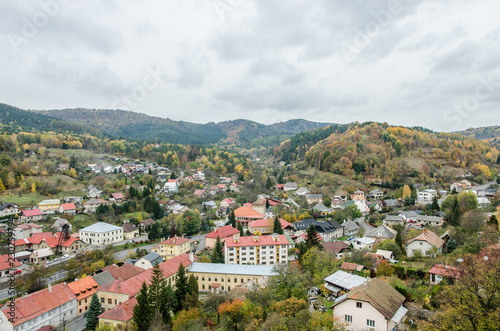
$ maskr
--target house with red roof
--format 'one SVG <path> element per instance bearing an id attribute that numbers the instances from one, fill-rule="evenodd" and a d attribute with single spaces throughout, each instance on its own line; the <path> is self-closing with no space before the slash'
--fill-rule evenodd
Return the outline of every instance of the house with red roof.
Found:
<path id="1" fill-rule="evenodd" d="M 15 313 L 10 316 L 10 307 L 7 303 L 0 308 L 0 330 L 4 331 L 25 330 L 37 330 L 47 325 L 58 327 L 65 321 L 71 320 L 77 316 L 77 298 L 66 282 L 47 288 L 16 299 L 15 304 Z"/>
<path id="2" fill-rule="evenodd" d="M 194 191 L 193 195 L 198 198 L 203 198 L 207 196 L 207 194 L 205 190 L 203 189 L 198 189 Z"/>
<path id="3" fill-rule="evenodd" d="M 22 265 L 18 260 L 14 259 L 11 258 L 11 255 L 7 254 L 0 256 L 0 282 L 6 281 L 9 277 L 11 275 L 16 272 L 16 271 L 21 270 Z"/>
<path id="4" fill-rule="evenodd" d="M 248 226 L 248 223 L 255 220 L 262 219 L 266 216 L 265 215 L 259 213 L 249 206 L 243 206 L 234 210 L 235 217 L 237 222 L 241 223 L 244 227 Z"/>
<path id="5" fill-rule="evenodd" d="M 99 324 L 109 325 L 113 328 L 120 326 L 125 325 L 130 322 L 133 318 L 133 313 L 134 307 L 137 303 L 137 298 L 133 297 L 129 299 L 116 306 L 111 309 L 109 309 L 100 315 L 98 316 L 99 320 Z"/>
<path id="6" fill-rule="evenodd" d="M 236 229 L 230 225 L 226 225 L 226 226 L 216 228 L 216 229 L 209 233 L 205 236 L 206 247 L 210 249 L 214 247 L 216 242 L 217 237 L 219 237 L 221 242 L 224 241 L 225 238 L 240 234 L 240 231 Z"/>
<path id="7" fill-rule="evenodd" d="M 178 193 L 179 185 L 179 183 L 177 179 L 170 179 L 164 184 L 163 191 L 166 193 Z"/>
<path id="8" fill-rule="evenodd" d="M 239 264 L 266 265 L 284 263 L 288 263 L 288 248 L 289 242 L 285 235 L 271 234 L 273 235 L 255 236 L 240 236 L 226 237 L 224 246 L 225 264 Z"/>
<path id="9" fill-rule="evenodd" d="M 83 314 L 88 310 L 92 296 L 98 290 L 99 286 L 95 280 L 91 276 L 87 276 L 83 278 L 67 284 L 69 288 L 70 288 L 77 298 L 78 314 Z"/>
<path id="10" fill-rule="evenodd" d="M 430 277 L 430 283 L 433 284 L 438 284 L 445 279 L 451 282 L 452 282 L 460 277 L 460 270 L 456 267 L 441 264 L 437 265 L 434 265 L 428 272 L 428 273 Z"/>
<path id="11" fill-rule="evenodd" d="M 220 205 L 221 209 L 222 207 L 225 208 L 230 207 L 235 203 L 235 199 L 233 198 L 225 198 L 225 199 L 221 201 Z"/>
<path id="12" fill-rule="evenodd" d="M 109 199 L 109 201 L 114 202 L 122 202 L 126 200 L 126 198 L 124 194 L 120 193 L 112 193 Z"/>
<path id="13" fill-rule="evenodd" d="M 44 216 L 42 212 L 38 209 L 33 209 L 29 210 L 22 210 L 19 216 L 18 222 L 20 223 L 35 222 L 42 220 Z"/>
<path id="14" fill-rule="evenodd" d="M 76 215 L 77 211 L 77 209 L 74 203 L 62 203 L 57 211 L 61 214 Z"/>
<path id="15" fill-rule="evenodd" d="M 112 265 L 108 266 L 102 269 L 104 271 L 108 271 L 115 280 L 118 280 L 123 281 L 133 277 L 145 271 L 143 269 L 132 264 L 122 262 Z"/>

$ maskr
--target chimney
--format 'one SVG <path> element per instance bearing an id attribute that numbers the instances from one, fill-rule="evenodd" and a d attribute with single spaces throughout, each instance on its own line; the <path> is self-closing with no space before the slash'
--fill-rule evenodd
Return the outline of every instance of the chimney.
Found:
<path id="1" fill-rule="evenodd" d="M 52 286 L 50 282 L 48 285 L 48 288 L 49 292 L 52 292 Z"/>
<path id="2" fill-rule="evenodd" d="M 194 262 L 194 256 L 193 252 L 190 252 L 189 254 L 189 258 L 191 262 Z"/>

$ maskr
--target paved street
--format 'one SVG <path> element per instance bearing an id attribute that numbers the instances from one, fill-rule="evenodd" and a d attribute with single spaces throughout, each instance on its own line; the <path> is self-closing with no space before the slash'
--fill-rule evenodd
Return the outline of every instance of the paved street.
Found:
<path id="1" fill-rule="evenodd" d="M 119 261 L 125 259 L 130 251 L 133 252 L 135 252 L 136 248 L 131 246 L 131 248 L 121 251 L 114 253 L 114 256 L 117 261 Z M 153 247 L 159 244 L 156 243 L 154 244 L 152 244 L 139 247 L 142 251 L 142 249 L 146 249 L 149 253 Z"/>
<path id="2" fill-rule="evenodd" d="M 81 331 L 85 329 L 86 319 L 86 318 L 83 313 L 82 315 L 79 316 L 71 320 L 66 322 L 66 328 L 71 331 Z"/>
<path id="3" fill-rule="evenodd" d="M 196 252 L 197 252 L 201 251 L 205 249 L 205 238 L 206 234 L 199 234 L 201 235 L 196 235 L 191 237 L 191 240 L 194 241 L 199 241 L 199 243 L 196 247 Z"/>

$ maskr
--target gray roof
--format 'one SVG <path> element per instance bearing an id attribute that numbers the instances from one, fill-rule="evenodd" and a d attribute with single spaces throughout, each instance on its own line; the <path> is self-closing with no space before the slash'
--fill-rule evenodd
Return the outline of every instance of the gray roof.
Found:
<path id="1" fill-rule="evenodd" d="M 91 276 L 98 284 L 101 287 L 105 285 L 114 281 L 116 281 L 115 280 L 111 274 L 107 271 L 102 271 L 104 272 L 96 273 L 96 274 Z"/>
<path id="2" fill-rule="evenodd" d="M 88 232 L 103 233 L 122 229 L 123 228 L 107 223 L 102 222 L 98 222 L 91 225 L 80 230 L 80 232 Z"/>
<path id="3" fill-rule="evenodd" d="M 389 200 L 384 200 L 385 204 L 390 207 L 392 207 L 399 206 L 399 202 L 397 200 L 393 199 L 387 199 Z"/>
<path id="4" fill-rule="evenodd" d="M 322 211 L 329 211 L 331 210 L 324 205 L 325 204 L 320 203 L 316 204 L 313 208 L 313 210 L 316 210 L 321 212 Z"/>
<path id="5" fill-rule="evenodd" d="M 383 190 L 382 192 L 381 190 L 377 188 L 378 189 L 375 189 L 369 192 L 371 194 L 383 194 Z"/>
<path id="6" fill-rule="evenodd" d="M 323 197 L 323 195 L 321 194 L 306 194 L 306 198 L 309 199 L 322 199 Z"/>
<path id="7" fill-rule="evenodd" d="M 346 290 L 351 290 L 365 283 L 366 278 L 339 270 L 333 274 L 324 279 L 326 282 Z"/>
<path id="8" fill-rule="evenodd" d="M 385 220 L 385 221 L 394 222 L 402 222 L 402 220 L 403 220 L 401 216 L 395 215 L 386 215 Z"/>
<path id="9" fill-rule="evenodd" d="M 277 274 L 273 269 L 274 265 L 249 265 L 223 264 L 205 263 L 193 262 L 189 268 L 189 273 L 198 272 L 206 273 L 223 274 L 232 274 L 247 275 L 270 276 Z"/>
<path id="10" fill-rule="evenodd" d="M 142 258 L 147 260 L 151 262 L 152 264 L 157 263 L 159 263 L 158 264 L 163 262 L 163 260 L 160 255 L 154 252 L 151 252 L 146 255 L 142 257 Z"/>
<path id="11" fill-rule="evenodd" d="M 354 231 L 359 229 L 359 227 L 354 221 L 350 220 L 346 222 L 345 222 L 342 224 L 344 228 L 348 231 Z"/>
<path id="12" fill-rule="evenodd" d="M 401 215 L 407 218 L 414 218 L 418 216 L 418 215 L 419 214 L 414 211 L 404 211 L 399 214 L 400 215 Z"/>
<path id="13" fill-rule="evenodd" d="M 392 232 L 386 227 L 382 225 L 366 233 L 365 234 L 366 237 L 377 238 L 393 239 L 395 236 L 396 235 Z"/>

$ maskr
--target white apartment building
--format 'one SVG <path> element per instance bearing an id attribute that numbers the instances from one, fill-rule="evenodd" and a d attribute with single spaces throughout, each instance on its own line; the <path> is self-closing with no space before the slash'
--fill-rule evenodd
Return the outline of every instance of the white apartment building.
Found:
<path id="1" fill-rule="evenodd" d="M 123 241 L 123 228 L 121 227 L 102 222 L 98 222 L 80 230 L 79 231 L 79 239 L 88 244 L 102 246 L 112 244 L 118 242 Z"/>
<path id="2" fill-rule="evenodd" d="M 287 263 L 288 257 L 288 247 L 289 243 L 285 235 L 271 234 L 273 235 L 257 236 L 239 236 L 227 237 L 225 240 L 224 252 L 225 250 L 225 264 L 239 264 L 262 265 L 269 265 L 281 263 Z"/>

